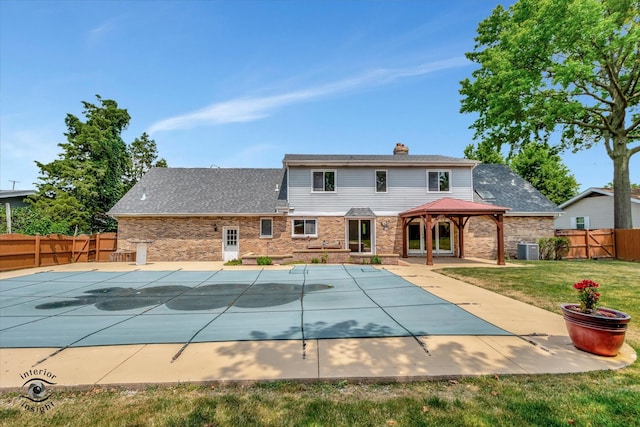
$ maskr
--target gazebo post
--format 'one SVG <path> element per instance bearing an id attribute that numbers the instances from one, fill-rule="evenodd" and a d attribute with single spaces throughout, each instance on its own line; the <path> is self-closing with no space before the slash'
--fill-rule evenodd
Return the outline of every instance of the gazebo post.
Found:
<path id="1" fill-rule="evenodd" d="M 433 265 L 432 241 L 433 237 L 432 222 L 432 215 L 428 213 L 425 217 L 426 232 L 425 243 L 427 251 L 426 265 Z"/>
<path id="2" fill-rule="evenodd" d="M 459 251 L 459 256 L 460 260 L 465 258 L 464 251 L 464 225 L 463 218 L 462 216 L 458 216 L 458 227 Z"/>
<path id="3" fill-rule="evenodd" d="M 407 242 L 407 224 L 408 222 L 406 218 L 402 216 L 402 255 L 403 259 L 408 257 Z"/>
<path id="4" fill-rule="evenodd" d="M 497 222 L 497 229 L 498 251 L 498 260 L 497 265 L 505 265 L 504 237 L 504 231 L 503 214 L 497 214 L 498 221 Z"/>

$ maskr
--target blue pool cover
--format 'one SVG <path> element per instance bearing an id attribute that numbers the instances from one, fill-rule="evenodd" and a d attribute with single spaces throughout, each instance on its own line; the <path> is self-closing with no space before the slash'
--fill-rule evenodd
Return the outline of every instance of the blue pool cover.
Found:
<path id="1" fill-rule="evenodd" d="M 444 335 L 512 335 L 507 332 L 438 297 L 386 270 L 369 266 L 335 265 L 327 266 L 299 265 L 287 270 L 150 271 L 108 272 L 93 271 L 73 272 L 44 272 L 0 281 L 0 348 L 36 347 L 73 347 L 128 344 L 178 343 L 252 340 L 315 339 Z"/>

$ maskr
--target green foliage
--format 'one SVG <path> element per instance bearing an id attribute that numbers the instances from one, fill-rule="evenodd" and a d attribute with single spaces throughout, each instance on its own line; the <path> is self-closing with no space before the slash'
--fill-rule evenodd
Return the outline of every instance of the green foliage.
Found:
<path id="1" fill-rule="evenodd" d="M 149 170 L 153 167 L 167 167 L 167 161 L 162 158 L 158 160 L 157 147 L 155 140 L 149 138 L 149 136 L 145 131 L 140 138 L 136 138 L 129 146 L 130 162 L 127 178 L 127 187 L 129 188 L 135 184 Z"/>
<path id="2" fill-rule="evenodd" d="M 566 256 L 569 252 L 570 246 L 570 239 L 563 237 L 552 237 L 548 238 L 540 238 L 537 242 L 539 246 L 540 259 L 545 260 L 559 260 Z"/>
<path id="3" fill-rule="evenodd" d="M 464 150 L 464 157 L 468 159 L 479 161 L 486 164 L 505 164 L 506 162 L 496 145 L 487 141 L 481 141 L 475 146 L 472 144 L 468 145 Z"/>
<path id="4" fill-rule="evenodd" d="M 317 258 L 314 257 L 311 259 L 311 263 L 315 264 L 319 264 L 320 262 L 321 261 Z"/>
<path id="5" fill-rule="evenodd" d="M 272 263 L 272 258 L 265 256 L 261 256 L 256 259 L 257 264 L 260 265 L 271 265 Z"/>
<path id="6" fill-rule="evenodd" d="M 640 2 L 635 0 L 519 0 L 508 9 L 498 6 L 489 17 L 479 24 L 473 52 L 467 53 L 467 57 L 480 66 L 472 73 L 472 78 L 461 81 L 462 111 L 479 115 L 472 127 L 476 131 L 475 138 L 491 142 L 499 152 L 503 143 L 516 148 L 531 142 L 546 143 L 553 137 L 559 136 L 558 147 L 578 151 L 603 142 L 614 167 L 614 220 L 616 228 L 631 228 L 629 158 L 640 150 L 640 67 L 638 63 L 640 48 Z"/>
<path id="7" fill-rule="evenodd" d="M 224 263 L 225 266 L 233 266 L 242 265 L 242 259 L 232 259 L 234 260 L 230 260 Z"/>
<path id="8" fill-rule="evenodd" d="M 370 264 L 382 264 L 382 262 L 381 258 L 377 255 L 373 255 L 370 260 Z"/>
<path id="9" fill-rule="evenodd" d="M 62 151 L 56 160 L 46 164 L 35 161 L 40 170 L 39 182 L 36 184 L 38 192 L 27 199 L 32 206 L 55 223 L 65 222 L 82 232 L 90 233 L 115 230 L 117 226 L 115 220 L 106 214 L 109 210 L 139 178 L 150 166 L 167 166 L 163 159 L 157 161 L 155 141 L 149 139 L 146 134 L 135 140 L 129 148 L 120 135 L 128 126 L 130 117 L 126 109 L 120 109 L 115 101 L 103 99 L 97 94 L 98 105 L 82 101 L 84 121 L 69 113 L 65 120 L 67 142 L 58 144 Z"/>
<path id="10" fill-rule="evenodd" d="M 56 222 L 36 209 L 31 207 L 15 207 L 11 209 L 11 215 L 12 233 L 16 233 L 28 235 L 35 235 L 64 234 L 69 235 L 74 233 L 69 223 L 65 221 L 60 221 Z M 6 212 L 5 206 L 0 206 L 0 233 L 7 233 Z"/>
<path id="11" fill-rule="evenodd" d="M 514 156 L 509 163 L 509 167 L 530 183 L 556 205 L 560 205 L 573 197 L 578 193 L 579 185 L 574 176 L 570 173 L 568 168 L 564 165 L 556 147 L 551 147 L 546 143 L 536 143 L 534 142 L 523 145 L 519 153 Z"/>
<path id="12" fill-rule="evenodd" d="M 329 254 L 326 250 L 323 250 L 321 258 L 321 262 L 324 264 L 326 264 L 328 262 Z"/>

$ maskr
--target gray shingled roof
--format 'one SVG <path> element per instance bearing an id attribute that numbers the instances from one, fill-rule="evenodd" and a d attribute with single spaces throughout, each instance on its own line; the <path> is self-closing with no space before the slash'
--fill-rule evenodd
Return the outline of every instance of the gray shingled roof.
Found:
<path id="1" fill-rule="evenodd" d="M 494 204 L 511 208 L 508 214 L 521 213 L 558 213 L 562 211 L 541 193 L 507 166 L 498 164 L 478 164 L 473 170 L 474 194 L 474 201 Z M 492 194 L 494 198 L 486 198 Z M 484 200 L 481 195 L 485 196 Z"/>
<path id="2" fill-rule="evenodd" d="M 357 218 L 358 217 L 376 217 L 375 213 L 370 209 L 370 208 L 367 207 L 363 208 L 351 208 L 345 215 L 345 217 Z"/>
<path id="3" fill-rule="evenodd" d="M 277 208 L 286 205 L 286 172 L 282 169 L 169 168 L 152 168 L 108 213 L 114 216 L 131 215 L 185 215 L 204 214 L 208 215 L 223 214 L 274 214 Z"/>
<path id="4" fill-rule="evenodd" d="M 282 162 L 286 165 L 307 165 L 311 164 L 322 165 L 350 164 L 373 165 L 396 164 L 422 164 L 445 165 L 472 165 L 478 163 L 477 161 L 452 157 L 437 155 L 409 155 L 405 154 L 393 155 L 335 155 L 313 154 L 286 154 Z"/>

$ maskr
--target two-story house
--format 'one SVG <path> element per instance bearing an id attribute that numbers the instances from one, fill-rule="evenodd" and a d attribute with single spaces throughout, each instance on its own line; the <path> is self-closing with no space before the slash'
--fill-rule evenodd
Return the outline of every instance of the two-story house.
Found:
<path id="1" fill-rule="evenodd" d="M 368 260 L 373 255 L 400 256 L 463 255 L 499 259 L 504 253 L 502 242 L 506 242 L 507 256 L 515 254 L 517 241 L 553 236 L 553 221 L 559 209 L 504 165 L 479 165 L 477 161 L 434 155 L 410 155 L 406 146 L 397 143 L 391 155 L 284 155 L 283 169 L 153 168 L 109 211 L 118 221 L 118 244 L 120 249 L 133 249 L 136 241 L 150 240 L 148 260 L 228 260 L 248 255 L 288 255 L 290 259 L 308 261 L 315 250 L 343 254 L 341 261 Z"/>

